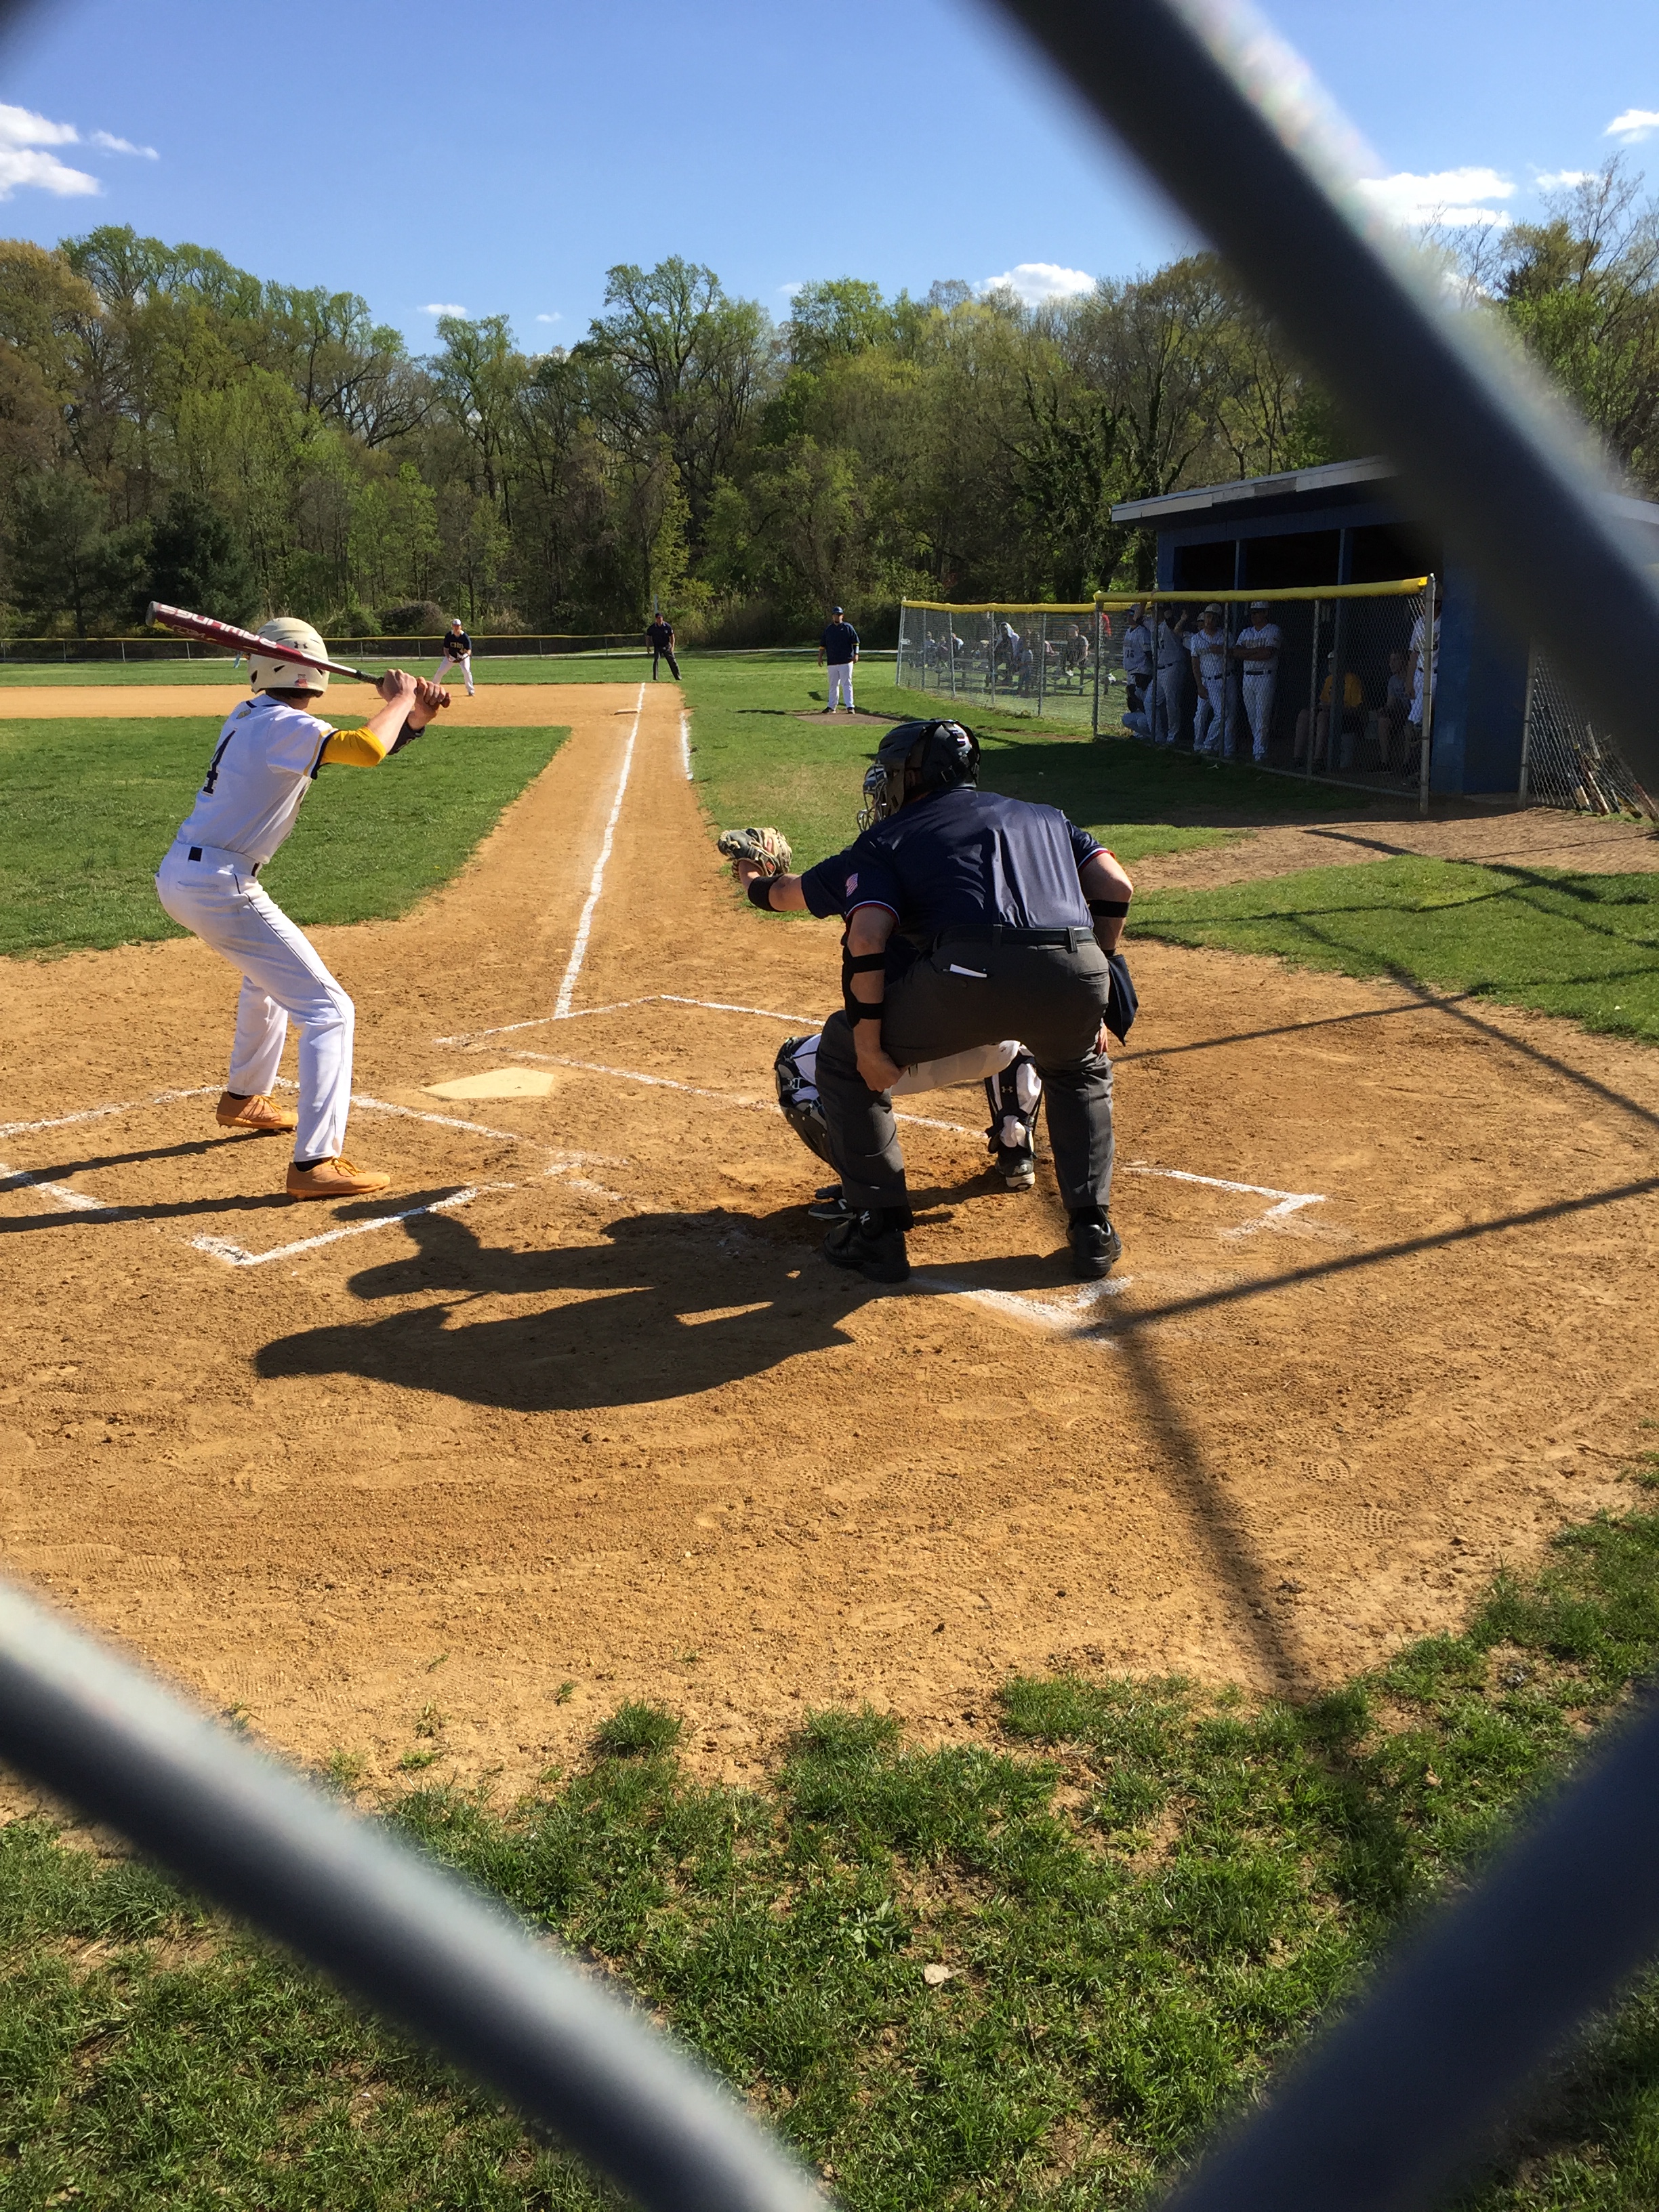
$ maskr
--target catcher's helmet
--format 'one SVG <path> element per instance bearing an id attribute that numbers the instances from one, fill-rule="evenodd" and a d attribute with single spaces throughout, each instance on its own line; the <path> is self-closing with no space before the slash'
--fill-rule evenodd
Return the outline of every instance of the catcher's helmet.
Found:
<path id="1" fill-rule="evenodd" d="M 249 681 L 252 690 L 298 690 L 320 694 L 328 690 L 329 673 L 283 658 L 276 653 L 269 655 L 255 653 L 249 658 Z M 277 646 L 287 643 L 319 659 L 326 656 L 327 647 L 315 628 L 300 618 L 277 617 L 264 624 L 257 635 Z"/>
<path id="2" fill-rule="evenodd" d="M 827 1127 L 816 1082 L 816 1060 L 819 1039 L 817 1034 L 786 1039 L 775 1057 L 775 1075 L 780 1108 L 793 1128 L 811 1152 L 831 1164 Z"/>
<path id="3" fill-rule="evenodd" d="M 866 804 L 857 818 L 861 830 L 895 814 L 913 794 L 907 788 L 907 770 L 917 773 L 921 793 L 931 793 L 963 782 L 977 783 L 980 749 L 977 737 L 957 722 L 936 720 L 905 721 L 896 725 L 884 738 L 863 783 Z"/>

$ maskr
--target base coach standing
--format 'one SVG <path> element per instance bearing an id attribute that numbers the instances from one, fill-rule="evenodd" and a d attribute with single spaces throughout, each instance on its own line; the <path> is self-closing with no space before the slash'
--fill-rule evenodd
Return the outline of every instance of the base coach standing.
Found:
<path id="1" fill-rule="evenodd" d="M 843 1010 L 830 1016 L 821 1036 L 816 1073 L 833 1161 L 855 1217 L 832 1226 L 823 1249 L 830 1261 L 881 1282 L 903 1282 L 909 1273 L 903 1237 L 913 1224 L 890 1094 L 903 1067 L 1018 1035 L 1043 1078 L 1049 1132 L 1077 1277 L 1103 1277 L 1121 1251 L 1108 1213 L 1113 1163 L 1110 1061 L 1105 1049 L 1108 1008 L 1115 1004 L 1113 958 L 1133 888 L 1117 860 L 1056 809 L 978 792 L 978 740 L 955 722 L 900 723 L 884 738 L 866 779 L 862 834 L 848 849 L 799 876 L 762 876 L 753 863 L 739 869 L 752 903 L 767 910 L 844 914 Z M 1114 1029 L 1121 1034 L 1133 1010 L 1127 971 L 1119 960 Z"/>
<path id="2" fill-rule="evenodd" d="M 673 679 L 679 680 L 679 672 L 675 649 L 675 631 L 659 613 L 655 613 L 645 633 L 646 641 L 651 652 L 653 659 L 652 681 L 658 681 L 659 659 L 666 659 Z"/>

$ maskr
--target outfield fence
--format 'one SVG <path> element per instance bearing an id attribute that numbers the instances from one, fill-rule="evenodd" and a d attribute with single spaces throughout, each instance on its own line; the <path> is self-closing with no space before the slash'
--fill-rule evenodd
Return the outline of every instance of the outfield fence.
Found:
<path id="1" fill-rule="evenodd" d="M 0 638 L 0 663 L 102 663 L 139 664 L 154 661 L 224 661 L 230 658 L 221 647 L 179 635 L 104 638 Z M 523 634 L 473 636 L 471 648 L 474 659 L 575 655 L 607 659 L 649 657 L 640 631 L 624 633 Z M 335 637 L 329 641 L 331 654 L 353 659 L 436 660 L 446 649 L 443 635 Z"/>

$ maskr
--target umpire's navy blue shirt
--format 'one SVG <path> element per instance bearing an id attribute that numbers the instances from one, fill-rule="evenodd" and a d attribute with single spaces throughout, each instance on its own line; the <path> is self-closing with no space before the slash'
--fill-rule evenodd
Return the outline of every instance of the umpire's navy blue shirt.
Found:
<path id="1" fill-rule="evenodd" d="M 1089 833 L 1074 826 L 1060 810 L 959 786 L 908 803 L 898 813 L 864 831 L 851 848 L 816 865 L 800 878 L 808 911 L 820 918 L 867 905 L 882 905 L 896 916 L 898 933 L 923 947 L 952 927 L 1000 923 L 1012 927 L 1090 927 L 1091 916 L 1079 879 L 1079 868 L 1103 848 Z M 902 953 L 893 966 L 909 964 Z"/>
<path id="2" fill-rule="evenodd" d="M 843 621 L 830 623 L 822 633 L 820 641 L 829 665 L 850 664 L 860 642 L 856 629 L 848 623 Z"/>

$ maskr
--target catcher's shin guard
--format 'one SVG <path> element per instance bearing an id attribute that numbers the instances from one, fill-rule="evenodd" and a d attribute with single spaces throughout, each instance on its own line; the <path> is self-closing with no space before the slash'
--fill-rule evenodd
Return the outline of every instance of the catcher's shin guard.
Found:
<path id="1" fill-rule="evenodd" d="M 827 1126 L 816 1083 L 816 1061 L 819 1038 L 816 1035 L 786 1039 L 775 1057 L 775 1077 L 780 1108 L 793 1129 L 812 1152 L 833 1166 L 830 1151 Z"/>
<path id="2" fill-rule="evenodd" d="M 1022 1048 L 1007 1066 L 996 1075 L 986 1077 L 984 1086 L 992 1121 L 988 1131 L 988 1149 L 994 1155 L 996 1169 L 1009 1190 L 1030 1188 L 1035 1182 L 1036 1112 L 1042 1093 L 1042 1079 L 1031 1058 Z"/>

